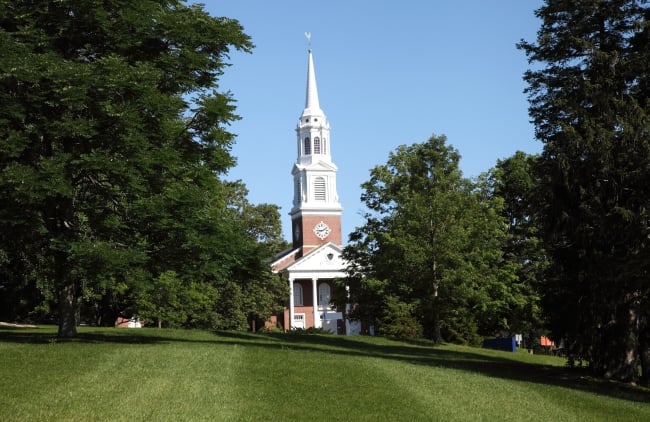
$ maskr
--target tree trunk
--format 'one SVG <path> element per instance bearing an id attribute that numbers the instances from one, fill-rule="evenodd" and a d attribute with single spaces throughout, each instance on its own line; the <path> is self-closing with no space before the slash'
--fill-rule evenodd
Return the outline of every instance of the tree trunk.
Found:
<path id="1" fill-rule="evenodd" d="M 641 370 L 640 384 L 646 387 L 650 387 L 650 343 L 647 335 L 645 331 L 640 334 L 639 349 L 639 354 Z"/>
<path id="2" fill-rule="evenodd" d="M 640 304 L 639 299 L 639 292 L 635 292 L 631 298 L 632 305 L 630 307 L 628 317 L 628 336 L 626 337 L 625 352 L 624 367 L 625 371 L 623 380 L 631 383 L 638 384 L 640 380 L 638 368 L 640 358 L 639 353 L 640 337 L 640 328 L 639 308 Z"/>
<path id="3" fill-rule="evenodd" d="M 60 338 L 69 338 L 78 336 L 76 328 L 78 320 L 77 299 L 77 294 L 74 283 L 70 279 L 68 272 L 68 258 L 66 253 L 61 251 L 54 252 L 55 282 L 58 287 L 58 307 L 59 313 L 58 317 L 59 323 L 57 336 Z"/>
<path id="4" fill-rule="evenodd" d="M 648 330 L 648 321 L 646 312 L 641 312 L 639 319 L 638 347 L 639 365 L 640 363 L 641 373 L 639 378 L 641 386 L 650 387 L 650 333 Z"/>
<path id="5" fill-rule="evenodd" d="M 440 326 L 439 313 L 436 308 L 434 310 L 433 324 L 432 331 L 432 340 L 436 343 L 442 343 L 441 329 Z"/>
<path id="6" fill-rule="evenodd" d="M 440 315 L 438 303 L 438 292 L 439 286 L 437 278 L 437 263 L 434 258 L 432 265 L 432 285 L 433 289 L 432 308 L 432 340 L 436 343 L 442 343 L 441 329 L 440 324 Z"/>
<path id="7" fill-rule="evenodd" d="M 442 343 L 443 339 L 442 340 L 440 318 L 439 301 L 437 297 L 432 299 L 431 322 L 431 339 L 436 343 Z"/>
<path id="8" fill-rule="evenodd" d="M 73 285 L 66 285 L 61 288 L 59 294 L 59 315 L 58 338 L 69 338 L 77 336 L 77 318 L 76 299 Z"/>
<path id="9" fill-rule="evenodd" d="M 639 380 L 638 368 L 639 358 L 638 354 L 639 348 L 638 314 L 633 305 L 630 309 L 621 316 L 623 324 L 621 336 L 623 337 L 621 348 L 614 348 L 613 353 L 608 360 L 611 362 L 611 369 L 605 373 L 605 376 L 623 382 L 637 384 Z"/>

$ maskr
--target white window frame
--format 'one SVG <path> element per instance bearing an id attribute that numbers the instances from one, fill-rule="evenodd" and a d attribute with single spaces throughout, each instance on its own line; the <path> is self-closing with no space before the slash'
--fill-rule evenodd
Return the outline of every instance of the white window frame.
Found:
<path id="1" fill-rule="evenodd" d="M 303 306 L 303 290 L 302 285 L 298 282 L 294 282 L 293 287 L 294 302 L 294 306 Z"/>
<path id="2" fill-rule="evenodd" d="M 314 185 L 314 201 L 320 201 L 322 202 L 327 201 L 327 182 L 325 177 L 321 176 L 314 177 L 313 187 Z"/>
<path id="3" fill-rule="evenodd" d="M 303 144 L 304 151 L 304 155 L 310 155 L 312 154 L 311 147 L 311 141 L 310 137 L 305 137 L 304 140 L 304 146 Z"/>
<path id="4" fill-rule="evenodd" d="M 331 299 L 331 287 L 328 283 L 324 282 L 319 284 L 318 289 L 318 300 L 317 298 L 319 310 L 320 309 L 325 309 L 329 308 Z M 324 295 L 328 299 L 326 303 L 325 302 L 324 304 L 322 299 Z"/>
<path id="5" fill-rule="evenodd" d="M 314 137 L 313 140 L 313 144 L 314 154 L 321 154 L 321 139 L 318 137 Z"/>

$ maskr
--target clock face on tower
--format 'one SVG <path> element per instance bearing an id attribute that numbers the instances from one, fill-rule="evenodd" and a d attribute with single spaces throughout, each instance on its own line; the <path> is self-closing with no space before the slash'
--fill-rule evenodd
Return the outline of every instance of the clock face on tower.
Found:
<path id="1" fill-rule="evenodd" d="M 314 227 L 313 231 L 321 240 L 324 239 L 330 234 L 331 230 L 328 225 L 321 221 Z"/>

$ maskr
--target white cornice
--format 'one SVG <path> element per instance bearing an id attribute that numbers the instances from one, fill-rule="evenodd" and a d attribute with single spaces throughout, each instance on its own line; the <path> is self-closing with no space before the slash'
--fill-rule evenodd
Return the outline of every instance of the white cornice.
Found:
<path id="1" fill-rule="evenodd" d="M 315 172 L 321 171 L 332 172 L 337 172 L 338 168 L 335 164 L 330 162 L 318 159 L 318 161 L 306 164 L 304 163 L 295 163 L 292 169 L 292 176 L 302 171 Z"/>

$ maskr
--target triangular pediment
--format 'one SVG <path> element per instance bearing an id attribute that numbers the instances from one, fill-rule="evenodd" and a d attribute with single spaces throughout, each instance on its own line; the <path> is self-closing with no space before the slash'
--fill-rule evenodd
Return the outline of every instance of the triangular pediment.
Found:
<path id="1" fill-rule="evenodd" d="M 335 244 L 330 242 L 319 247 L 311 251 L 280 271 L 292 278 L 344 278 L 346 274 L 347 262 L 341 258 L 342 248 Z"/>
<path id="2" fill-rule="evenodd" d="M 300 164 L 298 163 L 294 164 L 292 171 L 292 176 L 299 172 L 304 170 L 317 172 L 320 171 L 328 171 L 336 172 L 338 169 L 336 165 L 330 162 L 320 160 L 309 164 Z"/>

